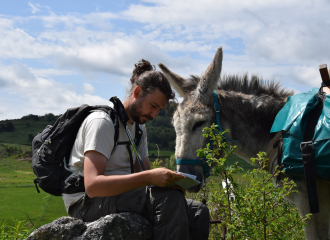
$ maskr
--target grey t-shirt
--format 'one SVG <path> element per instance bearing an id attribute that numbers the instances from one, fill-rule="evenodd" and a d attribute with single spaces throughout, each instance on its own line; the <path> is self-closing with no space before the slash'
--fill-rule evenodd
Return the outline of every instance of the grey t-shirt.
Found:
<path id="1" fill-rule="evenodd" d="M 96 151 L 102 154 L 108 159 L 104 175 L 123 175 L 131 173 L 130 161 L 129 154 L 125 145 L 118 145 L 112 155 L 111 154 L 114 144 L 114 132 L 115 132 L 113 123 L 109 115 L 102 111 L 95 111 L 86 118 L 82 124 L 78 132 L 71 154 L 68 167 L 83 176 L 84 174 L 83 168 L 84 160 L 84 154 L 88 151 Z M 140 125 L 143 133 L 138 149 L 137 149 L 142 159 L 148 157 L 147 138 L 145 125 Z M 64 194 L 62 196 L 67 212 L 70 205 L 71 205 L 80 199 L 85 193 L 76 193 L 74 194 Z M 128 138 L 123 126 L 120 123 L 119 132 L 118 142 L 128 141 Z M 135 124 L 126 123 L 133 138 L 135 135 Z M 132 153 L 133 159 L 133 165 L 136 160 L 136 156 Z"/>

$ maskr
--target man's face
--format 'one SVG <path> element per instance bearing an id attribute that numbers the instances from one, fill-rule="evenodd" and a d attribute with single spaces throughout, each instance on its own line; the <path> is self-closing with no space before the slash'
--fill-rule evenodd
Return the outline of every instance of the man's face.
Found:
<path id="1" fill-rule="evenodd" d="M 150 120 L 153 120 L 158 114 L 160 110 L 165 108 L 168 102 L 168 101 L 166 97 L 160 90 L 156 89 L 154 92 L 143 97 L 139 97 L 135 98 L 135 100 L 130 106 L 130 113 L 131 117 L 134 121 L 135 122 L 139 124 L 143 124 Z"/>

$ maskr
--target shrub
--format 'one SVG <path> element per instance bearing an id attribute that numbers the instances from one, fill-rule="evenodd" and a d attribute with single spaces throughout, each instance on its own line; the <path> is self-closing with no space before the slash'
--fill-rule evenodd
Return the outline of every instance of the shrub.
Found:
<path id="1" fill-rule="evenodd" d="M 13 224 L 11 225 L 9 225 L 5 222 L 0 223 L 0 240 L 15 239 L 15 240 L 24 239 L 28 237 L 32 232 L 35 228 L 31 228 L 29 229 L 28 225 L 25 221 L 17 220 L 13 220 Z"/>
<path id="2" fill-rule="evenodd" d="M 295 207 L 286 201 L 284 197 L 294 192 L 295 183 L 286 178 L 275 186 L 272 181 L 281 171 L 277 170 L 272 175 L 264 170 L 268 161 L 265 157 L 265 153 L 260 152 L 252 161 L 257 161 L 260 167 L 247 172 L 244 177 L 249 179 L 247 185 L 241 185 L 234 179 L 234 174 L 243 172 L 243 169 L 236 164 L 232 165 L 227 164 L 227 157 L 232 154 L 235 148 L 228 145 L 223 139 L 223 134 L 227 131 L 220 133 L 217 129 L 217 125 L 213 125 L 209 128 L 204 128 L 204 132 L 203 136 L 209 138 L 213 141 L 205 148 L 198 150 L 198 156 L 207 158 L 209 164 L 213 166 L 214 174 L 219 176 L 223 184 L 211 183 L 203 197 L 208 198 L 208 206 L 210 210 L 212 218 L 222 220 L 220 226 L 212 229 L 210 238 L 217 239 L 278 239 L 304 239 L 303 222 L 310 216 L 301 217 Z"/>

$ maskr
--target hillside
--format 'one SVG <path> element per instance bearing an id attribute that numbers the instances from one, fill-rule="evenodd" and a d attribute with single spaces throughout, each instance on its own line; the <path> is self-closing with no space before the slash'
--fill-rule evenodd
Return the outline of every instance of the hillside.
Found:
<path id="1" fill-rule="evenodd" d="M 23 117 L 21 119 L 17 119 L 0 121 L 0 143 L 8 143 L 24 145 L 31 145 L 32 140 L 35 135 L 39 132 L 43 130 L 47 125 L 53 125 L 59 116 L 55 116 L 50 113 L 43 116 L 39 116 L 31 114 Z M 175 145 L 175 132 L 173 127 L 171 123 L 171 114 L 170 112 L 174 113 L 174 107 L 172 104 L 169 108 L 169 111 L 161 110 L 157 118 L 147 123 L 146 126 L 148 134 L 148 140 L 149 150 L 157 150 L 156 143 L 162 151 L 166 150 L 170 151 L 174 151 Z"/>
<path id="2" fill-rule="evenodd" d="M 19 119 L 0 121 L 0 137 L 0 142 L 24 145 L 31 145 L 32 140 L 35 135 L 39 132 L 43 130 L 47 125 L 51 125 L 55 122 L 56 118 L 53 114 L 54 119 L 48 119 L 44 116 L 29 115 L 23 117 Z M 10 128 L 5 128 L 1 126 L 13 126 Z"/>
<path id="3" fill-rule="evenodd" d="M 43 116 L 39 116 L 31 114 L 18 119 L 0 121 L 0 144 L 3 143 L 16 144 L 30 146 L 33 138 L 36 134 L 44 129 L 48 125 L 53 125 L 58 117 L 50 113 Z M 175 103 L 171 103 L 168 110 L 163 110 L 158 114 L 157 118 L 152 121 L 147 122 L 146 126 L 148 134 L 148 141 L 149 155 L 152 160 L 157 157 L 157 144 L 162 153 L 163 158 L 166 158 L 173 154 L 175 149 L 175 131 L 172 122 L 172 115 L 175 109 Z M 251 168 L 252 166 L 234 154 L 228 160 L 230 164 L 237 162 L 245 169 Z M 1 156 L 1 151 L 5 151 L 0 149 L 0 158 Z"/>

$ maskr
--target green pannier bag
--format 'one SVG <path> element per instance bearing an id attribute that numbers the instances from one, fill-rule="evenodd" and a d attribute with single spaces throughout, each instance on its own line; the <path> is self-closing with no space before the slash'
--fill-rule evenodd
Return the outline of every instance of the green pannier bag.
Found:
<path id="1" fill-rule="evenodd" d="M 313 88 L 311 91 L 294 95 L 287 98 L 287 102 L 277 115 L 270 132 L 277 132 L 282 131 L 283 143 L 282 159 L 281 164 L 286 176 L 290 177 L 297 180 L 304 178 L 304 167 L 302 157 L 301 143 L 303 142 L 304 133 L 309 114 L 316 106 L 320 100 L 317 96 L 319 89 Z M 330 179 L 330 95 L 327 95 L 325 99 L 322 111 L 316 126 L 313 140 L 316 172 L 317 176 L 328 179 Z"/>

